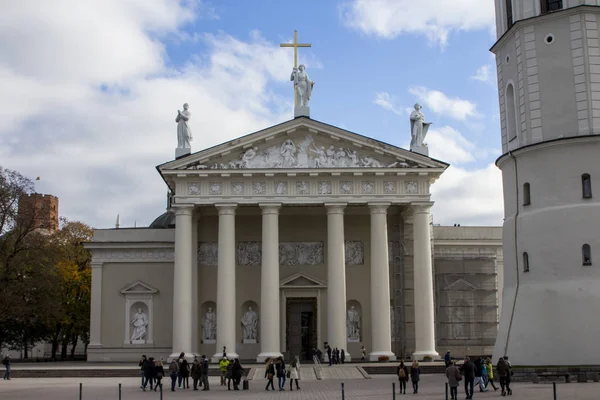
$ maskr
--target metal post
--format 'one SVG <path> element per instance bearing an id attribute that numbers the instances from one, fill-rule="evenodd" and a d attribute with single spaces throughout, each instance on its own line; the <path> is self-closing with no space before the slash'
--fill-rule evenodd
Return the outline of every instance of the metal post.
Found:
<path id="1" fill-rule="evenodd" d="M 395 386 L 395 382 L 392 382 L 393 395 L 392 398 L 394 400 L 396 399 Z"/>
<path id="2" fill-rule="evenodd" d="M 118 399 L 121 400 L 121 393 L 122 385 L 123 384 L 119 383 L 118 388 Z"/>
<path id="3" fill-rule="evenodd" d="M 553 382 L 553 399 L 556 400 L 557 400 L 557 393 L 556 386 L 556 382 Z"/>
<path id="4" fill-rule="evenodd" d="M 160 400 L 164 399 L 163 398 L 163 386 L 161 381 L 160 388 Z"/>
<path id="5" fill-rule="evenodd" d="M 79 386 L 79 400 L 82 400 L 82 383 L 80 383 Z"/>
<path id="6" fill-rule="evenodd" d="M 445 400 L 448 400 L 449 385 L 447 381 L 445 384 Z"/>
<path id="7" fill-rule="evenodd" d="M 342 399 L 343 400 L 345 399 L 344 387 L 344 383 L 341 383 Z"/>

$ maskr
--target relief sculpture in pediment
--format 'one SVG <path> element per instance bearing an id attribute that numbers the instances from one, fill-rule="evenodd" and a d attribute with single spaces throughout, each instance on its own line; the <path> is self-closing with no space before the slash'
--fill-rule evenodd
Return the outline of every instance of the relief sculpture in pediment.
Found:
<path id="1" fill-rule="evenodd" d="M 210 165 L 209 169 L 252 169 L 275 168 L 396 168 L 409 168 L 417 166 L 398 161 L 389 164 L 368 154 L 360 154 L 355 150 L 333 145 L 317 145 L 312 135 L 308 134 L 303 140 L 297 140 L 287 139 L 281 143 L 264 149 L 253 147 L 247 148 L 239 158 L 226 162 L 217 162 Z M 196 165 L 188 167 L 188 169 L 205 169 L 208 165 Z"/>

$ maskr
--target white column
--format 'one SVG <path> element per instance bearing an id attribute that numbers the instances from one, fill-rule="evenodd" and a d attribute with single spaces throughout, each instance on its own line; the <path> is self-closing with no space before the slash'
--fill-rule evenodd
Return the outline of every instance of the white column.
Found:
<path id="1" fill-rule="evenodd" d="M 92 271 L 91 291 L 90 324 L 90 341 L 89 346 L 102 346 L 101 334 L 102 314 L 102 263 L 92 261 L 91 265 Z"/>
<path id="2" fill-rule="evenodd" d="M 435 347 L 434 302 L 432 267 L 431 240 L 430 213 L 429 212 L 433 203 L 412 203 L 413 215 L 414 273 L 414 302 L 415 324 L 415 338 L 416 342 L 413 357 L 417 359 L 422 360 L 425 356 L 438 357 Z"/>
<path id="3" fill-rule="evenodd" d="M 262 362 L 269 357 L 278 357 L 282 355 L 280 351 L 280 317 L 279 262 L 279 216 L 280 204 L 260 205 L 262 213 L 262 255 L 261 278 L 260 326 L 260 335 L 261 351 L 257 358 L 257 362 Z"/>
<path id="4" fill-rule="evenodd" d="M 377 361 L 380 356 L 386 356 L 393 360 L 395 356 L 391 349 L 390 294 L 387 215 L 389 204 L 369 204 L 371 225 L 370 227 L 371 233 L 370 237 L 371 255 L 371 289 L 371 320 L 372 350 L 369 355 L 371 361 Z"/>
<path id="5" fill-rule="evenodd" d="M 193 299 L 192 290 L 192 221 L 193 207 L 175 208 L 176 217 L 175 240 L 173 291 L 173 351 L 170 358 L 178 357 L 181 352 L 186 353 L 186 358 L 193 358 L 192 349 L 192 303 Z"/>
<path id="6" fill-rule="evenodd" d="M 328 332 L 326 340 L 332 348 L 347 349 L 346 306 L 346 285 L 345 262 L 344 235 L 344 209 L 347 204 L 325 204 L 327 211 L 327 267 L 328 271 L 327 288 L 327 320 Z M 346 351 L 346 357 L 350 359 L 349 355 Z"/>
<path id="7" fill-rule="evenodd" d="M 213 360 L 219 360 L 222 356 L 222 349 L 226 345 L 228 358 L 238 358 L 236 351 L 236 329 L 237 325 L 236 294 L 236 272 L 235 217 L 236 205 L 230 204 L 216 205 L 219 217 L 218 238 L 218 261 L 217 284 L 217 300 L 216 304 L 217 326 L 216 352 L 213 356 Z"/>
<path id="8" fill-rule="evenodd" d="M 198 317 L 199 309 L 199 296 L 198 289 L 199 285 L 198 278 L 198 227 L 199 216 L 197 212 L 192 216 L 192 261 L 192 340 L 192 351 L 195 355 L 198 351 L 200 333 L 199 332 L 199 315 Z"/>

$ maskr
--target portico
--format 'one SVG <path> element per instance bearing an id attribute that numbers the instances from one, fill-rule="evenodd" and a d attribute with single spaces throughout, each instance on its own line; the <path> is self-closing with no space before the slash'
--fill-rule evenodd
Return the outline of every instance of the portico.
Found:
<path id="1" fill-rule="evenodd" d="M 289 352 L 284 322 L 287 297 L 294 297 L 280 288 L 281 279 L 297 273 L 306 281 L 306 275 L 319 275 L 317 294 L 316 342 L 322 349 L 323 343 L 346 351 L 347 359 L 364 344 L 371 360 L 395 357 L 391 347 L 391 333 L 388 222 L 392 216 L 410 212 L 414 215 L 414 287 L 416 356 L 436 356 L 433 299 L 429 185 L 448 167 L 444 163 L 305 118 L 297 118 L 286 123 L 160 166 L 159 170 L 172 191 L 171 206 L 176 215 L 173 293 L 173 357 L 181 353 L 208 353 L 219 358 L 225 345 L 229 357 L 247 356 L 253 350 L 258 361 Z M 255 343 L 243 343 L 238 336 L 241 302 L 256 304 L 260 310 Z M 192 327 L 201 332 L 206 306 L 215 304 L 217 325 L 215 341 L 193 338 Z M 348 339 L 346 315 L 351 300 L 361 304 L 360 339 Z M 260 285 L 252 296 L 239 287 L 250 276 Z M 366 286 L 348 288 L 348 273 L 361 275 Z M 213 263 L 217 270 L 209 273 L 206 267 Z M 260 151 L 265 159 L 256 160 Z M 210 288 L 203 280 L 210 280 Z"/>

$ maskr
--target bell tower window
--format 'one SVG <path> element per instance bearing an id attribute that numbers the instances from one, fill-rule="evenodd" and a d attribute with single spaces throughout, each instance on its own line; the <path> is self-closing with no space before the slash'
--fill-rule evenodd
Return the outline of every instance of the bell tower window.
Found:
<path id="1" fill-rule="evenodd" d="M 592 265 L 591 252 L 591 248 L 589 244 L 584 244 L 582 247 L 582 256 L 583 260 L 582 264 L 585 266 L 590 266 Z"/>
<path id="2" fill-rule="evenodd" d="M 592 197 L 591 176 L 587 173 L 582 175 L 581 180 L 582 178 L 582 197 L 587 199 Z"/>
<path id="3" fill-rule="evenodd" d="M 550 12 L 555 11 L 561 10 L 563 7 L 563 0 L 541 0 L 541 12 L 542 14 Z"/>

